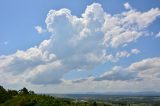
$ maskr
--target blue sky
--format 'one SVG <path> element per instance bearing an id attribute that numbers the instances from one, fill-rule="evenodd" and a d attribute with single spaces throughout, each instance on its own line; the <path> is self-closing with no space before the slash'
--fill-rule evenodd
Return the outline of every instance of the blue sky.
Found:
<path id="1" fill-rule="evenodd" d="M 123 0 L 119 1 L 115 0 L 69 0 L 71 1 L 63 0 L 59 1 L 55 0 L 52 1 L 48 0 L 29 0 L 25 1 L 19 0 L 12 1 L 6 0 L 1 0 L 0 3 L 0 60 L 0 75 L 1 73 L 0 84 L 1 84 L 8 88 L 18 89 L 21 87 L 25 86 L 38 92 L 57 92 L 61 93 L 72 92 L 84 92 L 91 91 L 95 92 L 118 91 L 123 91 L 127 90 L 132 91 L 158 91 L 160 84 L 158 87 L 156 82 L 160 81 L 160 68 L 158 64 L 160 64 L 160 1 L 156 0 Z M 149 82 L 144 86 L 142 88 L 141 83 Z"/>

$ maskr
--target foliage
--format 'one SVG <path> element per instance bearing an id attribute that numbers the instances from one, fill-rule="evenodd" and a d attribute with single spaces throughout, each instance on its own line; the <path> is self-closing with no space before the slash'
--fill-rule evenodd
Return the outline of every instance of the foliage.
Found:
<path id="1" fill-rule="evenodd" d="M 0 87 L 0 103 L 2 103 L 11 98 L 11 97 L 7 91 L 1 86 Z"/>
<path id="2" fill-rule="evenodd" d="M 92 100 L 88 101 L 84 100 L 77 100 L 66 98 L 56 98 L 51 96 L 45 95 L 35 94 L 34 91 L 28 91 L 28 89 L 24 87 L 23 89 L 19 90 L 19 92 L 15 90 L 5 90 L 1 85 L 0 88 L 0 106 L 160 106 L 160 98 L 157 102 L 149 100 L 151 99 L 150 98 L 149 96 L 147 101 L 145 101 L 143 100 L 142 102 L 138 101 L 139 102 L 135 101 L 131 103 L 130 102 L 129 96 L 127 100 L 126 98 L 125 101 L 121 98 L 120 100 L 114 98 L 115 100 L 114 102 L 114 100 L 106 102 L 106 101 L 101 102 L 96 101 L 96 102 Z M 141 99 L 142 101 L 142 98 Z"/>
<path id="3" fill-rule="evenodd" d="M 24 87 L 23 89 L 19 90 L 19 93 L 22 94 L 29 94 L 29 93 L 28 89 Z"/>
<path id="4" fill-rule="evenodd" d="M 8 90 L 8 92 L 10 96 L 14 96 L 18 95 L 18 91 L 14 90 Z"/>

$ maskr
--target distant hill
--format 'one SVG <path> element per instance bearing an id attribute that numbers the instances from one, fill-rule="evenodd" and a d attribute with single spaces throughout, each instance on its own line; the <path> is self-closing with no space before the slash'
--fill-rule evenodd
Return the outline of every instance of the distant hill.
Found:
<path id="1" fill-rule="evenodd" d="M 98 93 L 94 92 L 88 93 L 85 94 L 94 94 L 107 95 L 113 95 L 126 96 L 160 96 L 160 92 L 150 91 L 146 91 L 144 92 L 110 92 Z"/>
<path id="2" fill-rule="evenodd" d="M 116 96 L 142 96 L 142 97 L 146 96 L 144 97 L 148 96 L 146 97 L 151 96 L 156 97 L 156 96 L 160 97 L 160 92 L 151 91 L 148 91 L 144 92 L 111 92 L 105 93 L 107 92 L 102 93 L 94 92 L 78 92 L 74 93 L 62 94 L 57 94 L 51 93 L 46 95 L 54 96 L 62 98 L 75 98 L 73 99 L 77 98 L 92 97 L 96 97 L 100 98 L 101 97 Z"/>

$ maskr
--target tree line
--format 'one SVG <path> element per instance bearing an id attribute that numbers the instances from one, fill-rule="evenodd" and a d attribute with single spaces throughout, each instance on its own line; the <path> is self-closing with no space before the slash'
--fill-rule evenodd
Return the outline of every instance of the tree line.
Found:
<path id="1" fill-rule="evenodd" d="M 74 100 L 73 99 L 65 98 L 57 98 L 47 95 L 45 95 L 35 94 L 34 91 L 29 90 L 26 88 L 25 87 L 17 91 L 18 90 L 7 90 L 2 86 L 0 86 L 0 106 L 106 106 L 105 104 L 101 104 L 97 105 L 99 104 L 95 102 L 89 103 L 91 102 L 74 102 Z"/>
<path id="2" fill-rule="evenodd" d="M 25 87 L 17 91 L 18 90 L 9 90 L 11 89 L 6 90 L 3 86 L 0 85 L 0 103 L 3 103 L 8 100 L 12 98 L 17 95 L 24 95 L 28 94 L 29 95 L 34 94 L 34 91 L 28 91 L 27 87 L 26 89 Z"/>

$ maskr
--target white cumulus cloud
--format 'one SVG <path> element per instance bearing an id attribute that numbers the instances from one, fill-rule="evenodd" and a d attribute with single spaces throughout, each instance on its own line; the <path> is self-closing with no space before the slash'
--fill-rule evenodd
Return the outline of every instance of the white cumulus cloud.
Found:
<path id="1" fill-rule="evenodd" d="M 132 8 L 128 2 L 127 1 L 124 5 L 125 9 L 132 9 Z"/>
<path id="2" fill-rule="evenodd" d="M 138 62 L 133 63 L 129 66 L 125 68 L 118 66 L 112 67 L 114 68 L 110 71 L 108 71 L 102 75 L 98 78 L 94 79 L 97 81 L 108 80 L 123 80 L 121 81 L 126 80 L 144 80 L 148 79 L 149 80 L 153 80 L 153 81 L 157 79 L 160 79 L 160 70 L 159 72 L 160 66 L 160 57 L 155 57 L 153 58 L 149 58 L 142 60 Z"/>
<path id="3" fill-rule="evenodd" d="M 40 34 L 44 33 L 45 32 L 47 31 L 40 26 L 35 26 L 36 31 Z"/>
<path id="4" fill-rule="evenodd" d="M 102 5 L 98 3 L 94 3 L 87 7 L 84 13 L 79 17 L 73 15 L 69 9 L 51 10 L 48 12 L 45 22 L 47 27 L 47 31 L 51 33 L 50 38 L 41 42 L 38 46 L 32 47 L 24 51 L 20 50 L 13 54 L 5 56 L 0 56 L 0 73 L 9 73 L 15 77 L 24 76 L 20 78 L 25 81 L 34 84 L 53 84 L 62 83 L 64 74 L 74 70 L 89 70 L 93 69 L 97 66 L 104 62 L 113 61 L 112 59 L 116 59 L 116 62 L 123 57 L 128 57 L 132 54 L 138 54 L 139 50 L 134 49 L 130 52 L 125 51 L 117 51 L 116 47 L 117 48 L 129 43 L 136 41 L 140 37 L 144 35 L 145 30 L 160 14 L 160 10 L 157 8 L 152 8 L 151 10 L 144 12 L 140 12 L 131 8 L 129 11 L 114 15 L 111 15 L 103 10 Z M 45 31 L 39 26 L 35 26 L 36 30 L 41 33 Z M 112 54 L 112 50 L 116 50 L 116 54 L 115 56 Z"/>

